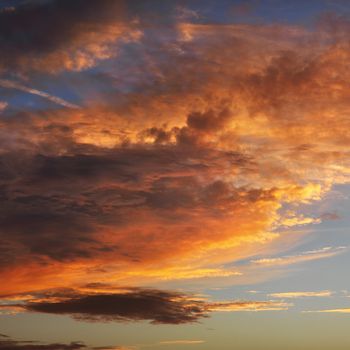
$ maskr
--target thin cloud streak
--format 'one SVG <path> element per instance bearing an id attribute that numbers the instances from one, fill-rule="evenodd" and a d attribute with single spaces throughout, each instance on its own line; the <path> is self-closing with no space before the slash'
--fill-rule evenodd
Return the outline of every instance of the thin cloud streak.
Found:
<path id="1" fill-rule="evenodd" d="M 334 292 L 327 290 L 326 291 L 304 292 L 290 292 L 272 293 L 267 295 L 274 298 L 283 298 L 290 299 L 305 298 L 324 297 L 328 297 L 333 296 Z"/>
<path id="2" fill-rule="evenodd" d="M 72 342 L 68 344 L 64 343 L 47 343 L 35 341 L 23 341 L 15 340 L 8 336 L 0 334 L 0 350 L 135 350 L 136 347 L 112 346 L 114 347 L 92 347 L 88 346 L 82 342 Z"/>
<path id="3" fill-rule="evenodd" d="M 52 102 L 63 107 L 75 109 L 79 109 L 81 107 L 79 106 L 74 104 L 66 101 L 56 96 L 51 95 L 47 93 L 36 89 L 30 88 L 16 82 L 10 81 L 11 80 L 0 79 L 0 86 L 5 88 L 14 89 L 25 92 L 31 94 L 39 96 Z"/>
<path id="4" fill-rule="evenodd" d="M 285 311 L 294 305 L 290 303 L 278 302 L 271 300 L 267 301 L 246 301 L 224 302 L 215 302 L 211 303 L 208 307 L 210 311 L 215 312 L 248 312 L 271 311 Z"/>
<path id="5" fill-rule="evenodd" d="M 170 340 L 168 341 L 162 341 L 157 344 L 162 345 L 193 345 L 202 344 L 206 342 L 202 340 Z"/>
<path id="6" fill-rule="evenodd" d="M 311 251 L 307 251 L 301 254 L 297 255 L 292 255 L 280 257 L 272 258 L 264 258 L 250 261 L 253 264 L 259 266 L 282 266 L 295 264 L 307 262 L 322 259 L 332 258 L 333 257 L 344 253 L 348 251 L 348 247 L 326 247 L 321 249 Z"/>
<path id="7" fill-rule="evenodd" d="M 345 314 L 350 314 L 350 308 L 341 308 L 337 309 L 333 309 L 317 310 L 313 310 L 303 311 L 303 313 L 328 313 Z"/>

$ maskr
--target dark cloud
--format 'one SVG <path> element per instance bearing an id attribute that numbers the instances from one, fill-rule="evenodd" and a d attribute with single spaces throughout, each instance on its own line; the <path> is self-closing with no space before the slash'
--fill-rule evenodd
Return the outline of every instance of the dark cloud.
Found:
<path id="1" fill-rule="evenodd" d="M 22 299 L 22 304 L 12 304 L 8 302 L 2 308 L 9 309 L 13 308 L 20 311 L 45 313 L 59 315 L 69 315 L 77 320 L 86 321 L 111 322 L 149 321 L 153 324 L 170 324 L 174 325 L 197 322 L 209 316 L 211 312 L 232 311 L 275 311 L 286 310 L 290 305 L 282 302 L 268 301 L 244 301 L 240 300 L 230 301 L 219 301 L 213 302 L 197 296 L 178 292 L 153 289 L 131 288 L 116 288 L 110 285 L 97 283 L 92 283 L 81 289 L 58 289 L 28 293 L 21 295 L 3 295 L 0 299 Z"/>
<path id="2" fill-rule="evenodd" d="M 109 321 L 136 321 L 147 320 L 155 324 L 178 324 L 195 322 L 206 316 L 205 303 L 191 299 L 189 296 L 174 292 L 162 291 L 150 289 L 136 289 L 118 293 L 93 294 L 86 294 L 70 292 L 47 294 L 45 298 L 62 299 L 59 301 L 52 300 L 27 302 L 23 307 L 26 311 L 56 314 L 66 314 L 81 320 L 100 321 L 104 322 Z"/>
<path id="3" fill-rule="evenodd" d="M 202 113 L 196 112 L 192 113 L 188 116 L 187 123 L 189 127 L 195 129 L 206 132 L 214 132 L 223 128 L 232 115 L 229 110 L 224 109 L 218 113 L 212 110 L 206 111 L 208 112 Z"/>
<path id="4" fill-rule="evenodd" d="M 32 260 L 48 257 L 57 261 L 66 261 L 92 258 L 113 253 L 115 257 L 128 255 L 128 249 L 124 248 L 129 235 L 121 231 L 129 226 L 142 225 L 147 213 L 174 224 L 174 218 L 179 222 L 187 222 L 191 214 L 182 212 L 188 208 L 210 211 L 213 216 L 225 213 L 233 205 L 251 200 L 247 195 L 243 195 L 244 189 L 238 189 L 222 181 L 214 180 L 222 168 L 236 167 L 238 171 L 252 162 L 239 152 L 217 150 L 204 147 L 188 147 L 181 144 L 160 145 L 156 142 L 152 145 L 141 144 L 111 149 L 103 149 L 74 144 L 76 148 L 70 148 L 70 154 L 20 154 L 8 152 L 0 155 L 0 177 L 1 181 L 0 194 L 0 235 L 2 239 L 0 265 L 5 266 L 30 256 Z M 102 227 L 107 227 L 114 230 L 113 242 L 102 242 L 98 235 Z M 199 182 L 196 175 L 200 173 L 209 179 L 204 183 Z M 259 200 L 268 199 L 261 196 Z M 56 125 L 52 130 L 57 131 Z"/>
<path id="5" fill-rule="evenodd" d="M 5 340 L 0 339 L 0 350 L 71 350 L 88 349 L 83 343 L 77 342 L 73 342 L 69 344 L 56 343 L 48 344 L 40 343 L 33 341 L 20 341 L 12 340 L 9 338 L 3 339 Z"/>
<path id="6" fill-rule="evenodd" d="M 104 47 L 99 45 L 99 41 L 103 43 L 117 39 L 121 33 L 117 27 L 112 27 L 116 30 L 113 37 L 108 26 L 120 24 L 125 17 L 124 2 L 117 0 L 93 0 L 89 1 L 79 0 L 74 1 L 64 0 L 51 0 L 47 1 L 33 1 L 27 2 L 10 9 L 0 10 L 0 49 L 2 53 L 0 60 L 0 67 L 7 69 L 13 69 L 22 68 L 26 69 L 53 70 L 65 68 L 78 69 L 89 65 L 88 61 L 98 56 Z M 84 45 L 95 45 L 95 49 L 86 51 Z M 45 62 L 47 66 L 40 68 L 40 64 Z"/>
<path id="7" fill-rule="evenodd" d="M 90 347 L 81 342 L 72 342 L 68 344 L 60 343 L 47 343 L 35 341 L 24 341 L 14 340 L 7 336 L 0 334 L 0 338 L 5 338 L 0 340 L 0 350 L 77 350 L 81 349 L 90 350 L 115 350 L 119 349 L 123 350 L 127 349 L 125 347 L 113 346 Z"/>

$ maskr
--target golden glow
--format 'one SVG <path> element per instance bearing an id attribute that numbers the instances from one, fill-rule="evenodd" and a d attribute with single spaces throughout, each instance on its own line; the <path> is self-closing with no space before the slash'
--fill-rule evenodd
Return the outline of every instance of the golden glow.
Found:
<path id="1" fill-rule="evenodd" d="M 46 260 L 47 266 L 29 262 L 7 267 L 2 275 L 9 276 L 9 283 L 1 288 L 5 291 L 76 285 L 87 278 L 123 283 L 218 278 L 238 278 L 247 270 L 232 267 L 239 259 L 267 252 L 289 229 L 321 223 L 322 218 L 301 213 L 304 207 L 322 201 L 334 184 L 348 183 L 350 167 L 348 153 L 350 141 L 348 111 L 347 65 L 349 53 L 341 44 L 334 47 L 328 44 L 328 36 L 322 32 L 317 43 L 307 47 L 300 45 L 300 38 L 311 38 L 313 34 L 303 27 L 280 25 L 275 27 L 260 25 L 200 25 L 177 23 L 178 45 L 181 50 L 192 50 L 201 59 L 194 65 L 181 54 L 172 57 L 181 68 L 176 74 L 167 69 L 167 63 L 154 57 L 147 57 L 147 69 L 158 77 L 162 90 L 148 85 L 146 95 L 134 90 L 124 94 L 121 104 L 97 100 L 83 101 L 80 108 L 28 113 L 25 120 L 0 121 L 2 135 L 11 135 L 11 141 L 0 145 L 0 153 L 16 152 L 25 154 L 35 177 L 36 155 L 54 169 L 45 181 L 38 179 L 31 189 L 25 186 L 26 178 L 17 183 L 28 196 L 43 193 L 52 194 L 52 211 L 61 216 L 63 208 L 78 208 L 70 220 L 88 234 L 81 233 L 71 248 L 73 256 Z M 62 60 L 62 69 L 84 69 L 115 54 L 109 43 L 119 40 L 142 40 L 142 34 L 136 22 L 128 26 L 120 22 L 107 24 L 106 30 L 79 34 L 67 52 L 54 52 L 55 58 L 47 57 L 47 66 L 56 69 L 52 60 Z M 263 257 L 253 260 L 252 266 L 283 266 L 339 255 L 344 249 L 336 249 L 282 257 Z M 38 271 L 33 279 L 27 277 L 28 268 Z M 63 170 L 55 179 L 55 161 Z M 134 71 L 135 76 L 144 84 L 142 72 Z M 344 74 L 343 80 L 334 83 L 334 75 Z M 27 247 L 21 245 L 15 249 L 25 252 Z M 84 45 L 84 51 L 75 50 L 76 46 Z M 177 81 L 182 82 L 183 90 L 177 88 Z M 91 256 L 84 258 L 84 252 L 90 252 Z M 202 77 L 200 85 L 194 77 Z M 24 259 L 32 260 L 28 253 Z"/>

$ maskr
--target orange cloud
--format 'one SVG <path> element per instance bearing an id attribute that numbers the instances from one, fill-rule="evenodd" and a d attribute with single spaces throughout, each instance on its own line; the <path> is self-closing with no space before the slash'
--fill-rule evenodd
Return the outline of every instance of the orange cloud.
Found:
<path id="1" fill-rule="evenodd" d="M 212 303 L 208 308 L 213 312 L 237 312 L 246 311 L 250 312 L 265 311 L 281 311 L 288 310 L 292 304 L 282 303 L 284 302 L 268 301 L 236 301 L 234 302 L 222 302 Z"/>
<path id="2" fill-rule="evenodd" d="M 222 267 L 266 246 L 281 235 L 283 229 L 320 222 L 319 218 L 298 214 L 303 207 L 322 198 L 335 184 L 348 183 L 350 172 L 348 152 L 349 134 L 348 44 L 341 35 L 334 37 L 323 27 L 316 33 L 303 27 L 252 25 L 201 25 L 178 23 L 173 27 L 172 45 L 149 42 L 144 38 L 137 43 L 141 63 L 134 61 L 129 72 L 134 79 L 132 88 L 112 90 L 102 101 L 86 101 L 85 107 L 78 110 L 66 109 L 17 113 L 0 121 L 1 228 L 0 265 L 2 275 L 11 276 L 5 291 L 38 289 L 78 284 L 87 277 L 104 281 L 136 281 L 202 278 L 216 276 L 234 276 L 236 270 Z M 82 29 L 92 18 L 78 17 L 79 26 L 62 39 L 63 52 L 55 46 L 43 56 L 49 70 L 85 68 L 110 55 L 104 53 L 104 46 L 115 41 L 121 28 L 126 31 L 122 20 L 116 24 L 105 11 L 103 0 L 98 23 L 93 22 L 91 32 Z M 344 250 L 339 248 L 278 258 L 261 259 L 253 262 L 261 266 L 284 265 L 337 255 Z M 14 19 L 36 9 L 25 7 L 3 17 Z M 29 281 L 28 272 L 34 267 L 41 272 L 34 281 Z M 90 59 L 79 61 L 81 45 L 85 48 Z M 149 55 L 149 50 L 156 47 L 163 55 Z M 126 81 L 112 80 L 117 87 Z M 65 277 L 54 281 L 56 272 Z M 37 60 L 35 53 L 25 60 Z M 61 58 L 68 53 L 71 61 Z M 106 15 L 111 21 L 100 21 Z M 168 35 L 159 30 L 157 36 Z"/>
<path id="3" fill-rule="evenodd" d="M 0 102 L 0 113 L 1 113 L 7 108 L 8 104 L 8 103 L 1 101 Z"/>

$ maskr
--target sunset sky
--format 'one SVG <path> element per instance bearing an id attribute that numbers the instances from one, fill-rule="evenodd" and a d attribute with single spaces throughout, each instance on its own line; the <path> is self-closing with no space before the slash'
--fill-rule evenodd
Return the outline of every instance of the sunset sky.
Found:
<path id="1" fill-rule="evenodd" d="M 350 26 L 350 0 L 0 0 L 0 350 L 348 350 L 350 346 Z"/>

